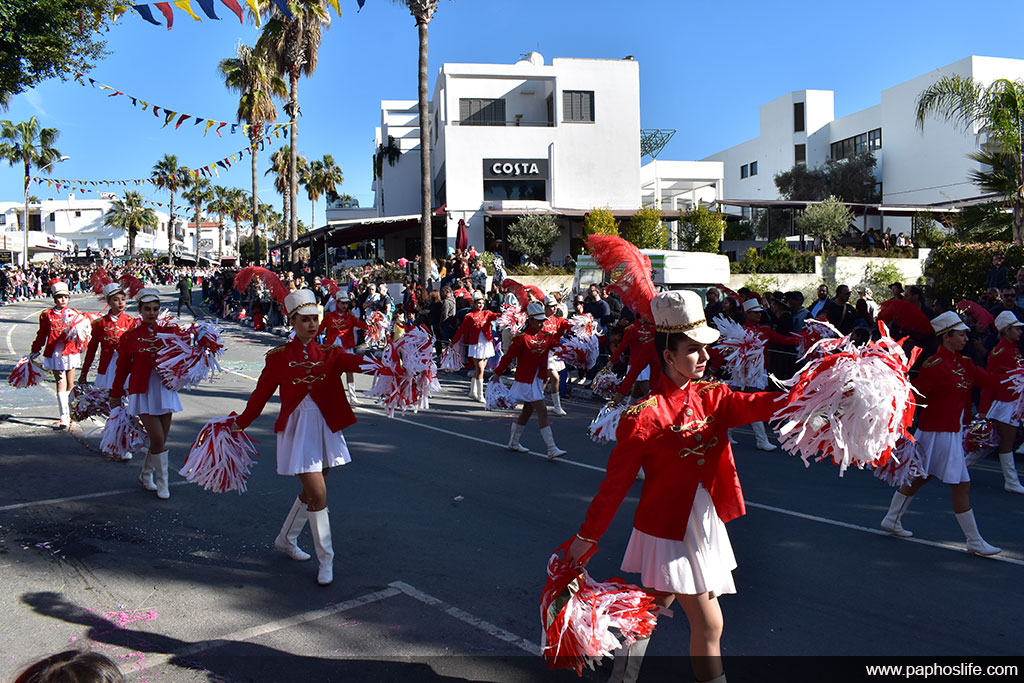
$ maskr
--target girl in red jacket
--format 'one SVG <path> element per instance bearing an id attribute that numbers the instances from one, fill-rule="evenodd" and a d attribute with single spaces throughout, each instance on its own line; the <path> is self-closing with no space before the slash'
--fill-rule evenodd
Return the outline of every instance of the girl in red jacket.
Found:
<path id="1" fill-rule="evenodd" d="M 127 300 L 124 290 L 119 283 L 111 282 L 103 287 L 103 294 L 109 308 L 107 314 L 92 322 L 92 336 L 88 346 L 79 379 L 79 384 L 86 384 L 89 370 L 98 350 L 100 354 L 95 382 L 95 386 L 109 390 L 112 386 L 116 370 L 118 344 L 121 336 L 136 325 L 140 321 L 125 312 Z"/>
<path id="2" fill-rule="evenodd" d="M 345 290 L 338 289 L 334 296 L 336 304 L 335 310 L 327 313 L 320 325 L 318 333 L 323 335 L 324 344 L 340 346 L 345 353 L 353 353 L 356 345 L 355 329 L 367 330 L 368 326 L 351 312 L 349 296 Z M 346 374 L 346 390 L 349 402 L 354 405 L 360 403 L 355 391 L 352 372 Z"/>
<path id="3" fill-rule="evenodd" d="M 160 298 L 158 290 L 144 288 L 135 296 L 138 303 L 141 323 L 120 336 L 117 347 L 118 355 L 115 374 L 110 393 L 110 408 L 120 406 L 126 390 L 128 395 L 127 413 L 138 416 L 151 442 L 138 480 L 146 490 L 155 491 L 158 498 L 167 500 L 170 496 L 168 485 L 168 453 L 166 445 L 173 413 L 182 411 L 182 407 L 177 392 L 165 388 L 156 366 L 156 356 L 163 347 L 163 342 L 157 335 L 159 331 Z"/>
<path id="4" fill-rule="evenodd" d="M 474 291 L 472 310 L 465 315 L 460 326 L 451 340 L 451 345 L 462 341 L 466 346 L 466 356 L 474 362 L 474 373 L 471 379 L 470 399 L 485 404 L 483 380 L 485 366 L 488 359 L 495 355 L 492 337 L 492 324 L 499 317 L 498 313 L 485 309 L 485 298 L 481 291 Z"/>
<path id="5" fill-rule="evenodd" d="M 75 370 L 82 365 L 81 353 L 84 343 L 70 336 L 71 332 L 76 320 L 82 314 L 68 306 L 69 300 L 69 289 L 67 284 L 56 279 L 49 285 L 55 306 L 39 315 L 39 329 L 31 347 L 30 355 L 33 359 L 43 353 L 43 369 L 52 371 L 57 388 L 59 412 L 59 425 L 63 429 L 70 425 L 69 393 L 74 382 Z"/>
<path id="6" fill-rule="evenodd" d="M 352 459 L 341 431 L 356 421 L 341 382 L 341 373 L 361 371 L 362 358 L 333 345 L 320 344 L 315 341 L 319 328 L 319 312 L 314 293 L 309 290 L 297 290 L 284 297 L 284 305 L 295 335 L 290 341 L 269 351 L 266 356 L 266 364 L 242 414 L 237 417 L 232 430 L 239 431 L 249 426 L 261 413 L 269 399 L 280 388 L 281 410 L 275 425 L 278 474 L 298 476 L 302 489 L 294 503 L 274 544 L 275 548 L 297 560 L 307 560 L 311 557 L 297 546 L 297 540 L 308 519 L 319 564 L 318 583 L 328 586 L 333 580 L 333 553 L 325 479 L 330 467 L 345 465 Z"/>
<path id="7" fill-rule="evenodd" d="M 605 532 L 642 466 L 646 474 L 621 570 L 640 573 L 643 585 L 665 608 L 677 599 L 689 620 L 691 665 L 697 681 L 725 682 L 719 645 L 724 622 L 717 596 L 736 591 L 732 576 L 736 563 L 724 523 L 744 514 L 745 507 L 727 435 L 727 429 L 771 418 L 783 394 L 775 392 L 737 393 L 723 384 L 700 382 L 708 360 L 707 345 L 717 341 L 719 332 L 707 326 L 699 294 L 678 289 L 656 295 L 650 304 L 656 328 L 655 345 L 663 375 L 647 399 L 625 410 L 617 430 L 617 445 L 611 454 L 604 479 L 567 554 L 568 561 L 581 564 Z M 617 652 L 611 680 L 636 680 L 648 640 L 641 640 Z"/>
<path id="8" fill-rule="evenodd" d="M 1018 413 L 1018 404 L 1021 400 L 1009 386 L 1003 383 L 1011 373 L 1024 365 L 1019 346 L 1023 325 L 1014 313 L 1008 310 L 1000 313 L 994 322 L 1001 339 L 989 355 L 986 369 L 998 383 L 998 389 L 981 391 L 980 413 L 986 413 L 986 417 L 993 421 L 999 437 L 998 454 L 1004 477 L 1004 489 L 1010 493 L 1024 494 L 1024 488 L 1021 484 L 1016 469 L 1013 450 L 1020 420 Z"/>

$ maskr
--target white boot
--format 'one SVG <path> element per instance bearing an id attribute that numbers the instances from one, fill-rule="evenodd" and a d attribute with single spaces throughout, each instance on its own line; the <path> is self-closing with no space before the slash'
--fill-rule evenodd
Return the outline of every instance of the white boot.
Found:
<path id="1" fill-rule="evenodd" d="M 274 548 L 286 554 L 294 560 L 303 561 L 312 558 L 309 554 L 301 550 L 297 544 L 297 539 L 306 524 L 308 517 L 308 509 L 297 497 L 282 527 L 274 542 Z"/>
<path id="2" fill-rule="evenodd" d="M 319 568 L 317 580 L 320 585 L 329 585 L 333 580 L 333 565 L 334 553 L 332 545 L 331 533 L 328 508 L 316 511 L 308 511 L 307 515 L 312 533 L 316 553 L 319 563 Z"/>
<path id="3" fill-rule="evenodd" d="M 524 452 L 529 452 L 529 449 L 521 445 L 520 442 L 521 437 L 525 428 L 525 425 L 520 425 L 516 422 L 512 422 L 512 426 L 510 440 L 507 447 L 509 451 Z"/>
<path id="4" fill-rule="evenodd" d="M 477 401 L 479 397 L 478 386 L 476 378 L 471 378 L 471 384 L 470 389 L 468 395 L 471 401 Z"/>
<path id="5" fill-rule="evenodd" d="M 888 513 L 882 521 L 880 525 L 882 529 L 896 536 L 905 538 L 913 536 L 912 532 L 903 528 L 901 522 L 901 518 L 910 502 L 911 498 L 902 494 L 897 490 L 894 494 L 889 507 Z"/>
<path id="6" fill-rule="evenodd" d="M 68 427 L 70 424 L 69 391 L 58 391 L 57 394 L 59 409 L 59 422 L 61 427 Z"/>
<path id="7" fill-rule="evenodd" d="M 357 405 L 361 403 L 360 399 L 356 395 L 355 389 L 352 383 L 349 383 L 346 388 L 346 393 L 348 400 L 351 405 Z"/>
<path id="8" fill-rule="evenodd" d="M 154 461 L 155 470 L 153 478 L 156 486 L 156 493 L 157 497 L 164 500 L 169 499 L 170 495 L 168 485 L 168 451 L 164 450 L 163 452 L 151 455 Z"/>
<path id="9" fill-rule="evenodd" d="M 565 455 L 567 451 L 558 448 L 554 441 L 552 431 L 550 426 L 545 427 L 540 429 L 541 436 L 547 448 L 547 457 L 549 461 Z"/>
<path id="10" fill-rule="evenodd" d="M 967 540 L 966 545 L 967 551 L 972 554 L 983 556 L 988 556 L 997 554 L 1001 552 L 1000 548 L 993 546 L 984 541 L 979 532 L 973 510 L 969 510 L 962 513 L 956 513 L 955 516 Z"/>
<path id="11" fill-rule="evenodd" d="M 1024 494 L 1024 487 L 1020 483 L 1014 460 L 1014 455 L 1011 451 L 1010 453 L 1000 453 L 999 458 L 1004 477 L 1004 489 L 1009 492 L 1021 494 Z"/>
<path id="12" fill-rule="evenodd" d="M 552 393 L 552 403 L 553 407 L 552 414 L 559 416 L 563 416 L 567 414 L 563 409 L 561 405 L 559 392 L 557 390 Z"/>
<path id="13" fill-rule="evenodd" d="M 139 477 L 140 484 L 148 491 L 156 491 L 157 489 L 154 479 L 154 454 L 147 451 L 146 456 L 144 461 L 142 470 Z"/>
<path id="14" fill-rule="evenodd" d="M 479 403 L 486 403 L 485 388 L 484 384 L 484 380 L 482 377 L 475 380 L 477 389 L 476 400 Z"/>
<path id="15" fill-rule="evenodd" d="M 765 427 L 763 422 L 756 422 L 751 424 L 756 440 L 756 446 L 759 450 L 768 451 L 773 451 L 777 449 L 775 445 L 771 443 L 767 435 Z"/>
<path id="16" fill-rule="evenodd" d="M 607 683 L 636 683 L 650 639 L 646 638 L 628 645 L 624 645 L 614 652 L 613 668 Z"/>

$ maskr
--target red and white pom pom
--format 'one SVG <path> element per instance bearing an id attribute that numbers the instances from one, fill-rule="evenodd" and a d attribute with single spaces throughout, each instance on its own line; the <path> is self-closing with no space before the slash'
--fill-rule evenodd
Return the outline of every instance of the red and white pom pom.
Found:
<path id="1" fill-rule="evenodd" d="M 741 388 L 749 387 L 760 388 L 766 387 L 765 356 L 765 342 L 754 329 L 745 327 L 724 316 L 718 316 L 713 320 L 722 336 L 716 345 L 722 350 L 730 375 L 729 386 Z"/>
<path id="2" fill-rule="evenodd" d="M 131 453 L 140 449 L 146 443 L 147 438 L 138 417 L 128 414 L 127 409 L 121 405 L 112 409 L 103 429 L 100 444 L 100 449 L 105 455 L 119 460 L 126 453 Z"/>
<path id="3" fill-rule="evenodd" d="M 590 338 L 597 334 L 598 326 L 592 315 L 588 313 L 575 315 L 569 319 L 572 324 L 572 335 L 579 338 Z"/>
<path id="4" fill-rule="evenodd" d="M 900 439 L 897 443 L 892 456 L 887 462 L 874 468 L 874 476 L 880 480 L 896 488 L 908 485 L 916 479 L 926 476 L 923 448 L 912 437 L 908 436 Z"/>
<path id="5" fill-rule="evenodd" d="M 622 379 L 613 372 L 610 365 L 606 365 L 603 369 L 596 374 L 591 384 L 591 392 L 595 395 L 607 400 L 613 397 L 621 383 Z"/>
<path id="6" fill-rule="evenodd" d="M 109 389 L 92 386 L 87 387 L 77 383 L 73 388 L 69 400 L 71 419 L 76 422 L 81 422 L 91 417 L 98 416 L 105 417 L 109 415 Z"/>
<path id="7" fill-rule="evenodd" d="M 179 391 L 187 387 L 196 387 L 202 380 L 211 379 L 222 370 L 217 359 L 223 355 L 224 346 L 220 341 L 219 329 L 207 322 L 197 322 L 187 329 L 172 327 L 162 328 L 156 335 L 164 343 L 156 358 L 156 366 L 165 387 L 172 391 Z"/>
<path id="8" fill-rule="evenodd" d="M 388 341 L 380 359 L 365 356 L 361 371 L 374 375 L 373 385 L 366 395 L 377 398 L 384 407 L 388 416 L 393 417 L 396 410 L 403 412 L 409 409 L 415 411 L 429 407 L 429 397 L 440 390 L 436 367 L 433 361 L 433 351 L 434 337 L 425 327 L 418 326 L 407 332 L 397 341 Z"/>
<path id="9" fill-rule="evenodd" d="M 457 372 L 463 369 L 465 365 L 465 344 L 460 341 L 449 345 L 441 355 L 441 360 L 440 369 L 449 372 Z"/>
<path id="10" fill-rule="evenodd" d="M 509 398 L 510 389 L 500 380 L 488 382 L 485 391 L 485 406 L 486 410 L 495 410 L 502 411 L 515 409 L 517 404 Z"/>
<path id="11" fill-rule="evenodd" d="M 90 341 L 92 334 L 92 326 L 93 318 L 86 314 L 78 311 L 71 311 L 68 321 L 68 327 L 65 333 L 65 338 L 70 342 L 76 343 L 80 345 L 85 345 Z"/>
<path id="12" fill-rule="evenodd" d="M 840 469 L 840 476 L 852 464 L 862 469 L 865 465 L 884 466 L 892 455 L 899 440 L 908 435 L 915 408 L 914 391 L 907 374 L 917 355 L 918 349 L 908 359 L 898 344 L 888 336 L 888 331 L 881 322 L 882 340 L 859 347 L 848 345 L 840 351 L 811 361 L 797 375 L 782 383 L 790 388 L 785 405 L 776 412 L 772 419 L 784 423 L 777 429 L 782 447 L 792 454 L 800 456 L 809 467 L 811 458 L 819 461 L 829 457 Z"/>
<path id="13" fill-rule="evenodd" d="M 556 357 L 564 362 L 570 367 L 588 370 L 595 365 L 599 355 L 598 338 L 594 335 L 585 338 L 575 337 L 563 338 L 555 350 Z"/>
<path id="14" fill-rule="evenodd" d="M 231 428 L 235 420 L 234 415 L 211 419 L 200 431 L 192 445 L 183 467 L 179 472 L 189 482 L 198 484 L 207 490 L 218 492 L 236 491 L 240 494 L 245 491 L 247 478 L 258 454 L 252 440 L 242 431 L 233 432 Z"/>
<path id="15" fill-rule="evenodd" d="M 823 355 L 833 348 L 829 344 L 818 345 L 818 341 L 829 339 L 837 340 L 845 338 L 841 332 L 830 323 L 812 318 L 807 318 L 804 322 L 804 330 L 796 335 L 801 338 L 797 350 L 798 357 L 810 360 L 807 356 L 809 351 L 813 348 Z"/>
<path id="16" fill-rule="evenodd" d="M 608 443 L 616 441 L 616 431 L 623 413 L 629 404 L 625 402 L 620 404 L 608 403 L 603 406 L 588 427 L 588 433 L 592 441 L 599 443 Z"/>
<path id="17" fill-rule="evenodd" d="M 986 418 L 980 418 L 972 421 L 968 427 L 963 430 L 963 450 L 969 463 L 987 454 L 999 445 L 999 435 L 992 421 Z"/>
<path id="18" fill-rule="evenodd" d="M 540 608 L 542 624 L 542 655 L 550 669 L 571 668 L 581 676 L 585 667 L 592 669 L 603 657 L 610 656 L 619 648 L 650 636 L 656 626 L 658 609 L 652 596 L 640 588 L 616 578 L 603 582 L 595 581 L 582 567 L 573 567 L 563 558 L 561 550 L 552 555 L 547 567 L 548 578 L 542 593 Z"/>
<path id="19" fill-rule="evenodd" d="M 25 388 L 36 386 L 41 381 L 43 374 L 33 362 L 26 356 L 21 358 L 12 370 L 8 379 L 8 383 L 15 388 Z"/>
<path id="20" fill-rule="evenodd" d="M 1020 424 L 1024 418 L 1024 368 L 1016 368 L 1009 372 L 1007 377 L 1002 381 L 1013 391 L 1016 396 L 1015 402 L 1014 419 L 1016 423 Z"/>
<path id="21" fill-rule="evenodd" d="M 373 311 L 366 317 L 368 345 L 375 347 L 382 347 L 387 343 L 389 335 L 389 327 L 387 318 L 381 311 Z"/>
<path id="22" fill-rule="evenodd" d="M 510 329 L 513 334 L 517 334 L 524 328 L 527 318 L 525 311 L 516 306 L 507 304 L 502 306 L 501 314 L 496 321 L 497 327 L 502 330 L 506 329 Z"/>
<path id="23" fill-rule="evenodd" d="M 156 325 L 157 328 L 184 327 L 180 319 L 173 315 L 168 308 L 162 308 L 158 314 Z"/>

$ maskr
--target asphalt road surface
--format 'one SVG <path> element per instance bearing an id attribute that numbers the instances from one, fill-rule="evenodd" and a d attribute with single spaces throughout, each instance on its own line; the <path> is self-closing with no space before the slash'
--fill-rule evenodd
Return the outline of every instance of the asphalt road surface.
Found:
<path id="1" fill-rule="evenodd" d="M 22 391 L 0 384 L 0 677 L 5 681 L 42 655 L 73 647 L 90 647 L 115 658 L 130 681 L 574 681 L 575 673 L 547 670 L 539 655 L 539 597 L 550 552 L 575 532 L 601 480 L 610 448 L 590 443 L 584 430 L 600 406 L 591 402 L 567 400 L 568 417 L 552 418 L 555 438 L 570 455 L 547 463 L 535 421 L 523 436 L 529 455 L 506 451 L 511 413 L 489 413 L 467 400 L 468 379 L 442 374 L 443 390 L 427 411 L 391 419 L 366 402 L 356 410 L 358 423 L 344 431 L 354 461 L 330 473 L 328 492 L 336 560 L 333 586 L 316 585 L 316 561 L 294 562 L 270 546 L 299 488 L 296 479 L 275 474 L 276 397 L 249 431 L 261 453 L 245 494 L 215 494 L 186 483 L 177 473 L 199 428 L 211 417 L 241 410 L 261 369 L 264 352 L 283 340 L 225 322 L 225 373 L 215 382 L 180 394 L 185 411 L 175 415 L 170 435 L 171 499 L 163 502 L 137 484 L 140 460 L 110 463 L 97 452 L 100 422 L 89 421 L 66 433 L 55 429 L 56 403 L 51 383 Z M 739 566 L 735 574 L 738 593 L 721 598 L 726 623 L 723 646 L 732 680 L 769 680 L 756 670 L 774 664 L 781 680 L 819 680 L 802 675 L 792 656 L 1018 656 L 1024 643 L 1024 497 L 1004 492 L 997 464 L 990 459 L 973 468 L 972 500 L 984 538 L 1005 550 L 994 559 L 968 556 L 950 506 L 949 487 L 935 482 L 923 488 L 903 519 L 915 538 L 898 540 L 878 530 L 892 491 L 866 472 L 852 471 L 840 478 L 836 467 L 754 449 L 752 432 L 743 429 L 735 452 L 749 513 L 728 525 Z M 692 680 L 687 660 L 688 626 L 680 613 L 659 623 L 641 680 Z M 0 373 L 4 378 L 18 358 L 28 352 L 45 299 L 0 307 Z M 588 569 L 599 579 L 618 575 L 640 484 L 632 489 Z M 100 309 L 90 297 L 73 297 L 73 307 Z M 610 666 L 585 676 L 603 682 Z M 355 385 L 366 390 L 370 380 L 359 375 Z M 306 531 L 299 544 L 313 552 Z"/>

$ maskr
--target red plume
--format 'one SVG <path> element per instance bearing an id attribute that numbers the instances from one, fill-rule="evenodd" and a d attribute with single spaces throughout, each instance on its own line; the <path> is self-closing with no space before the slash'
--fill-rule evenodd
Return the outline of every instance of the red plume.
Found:
<path id="1" fill-rule="evenodd" d="M 327 278 L 323 278 L 320 285 L 326 287 L 330 295 L 333 297 L 339 289 L 339 285 L 335 280 Z"/>
<path id="2" fill-rule="evenodd" d="M 106 285 L 112 282 L 111 278 L 103 268 L 99 267 L 93 274 L 90 279 L 90 284 L 93 291 L 96 295 L 102 295 L 103 289 Z"/>
<path id="3" fill-rule="evenodd" d="M 919 308 L 909 301 L 898 299 L 889 299 L 881 304 L 877 319 L 890 325 L 894 323 L 903 330 L 925 336 L 931 336 L 933 332 L 929 319 Z"/>
<path id="4" fill-rule="evenodd" d="M 651 318 L 650 302 L 657 293 L 652 279 L 650 259 L 634 245 L 620 237 L 612 235 L 593 235 L 587 240 L 586 245 L 597 265 L 607 272 L 612 279 L 609 289 L 618 292 L 624 304 L 638 314 Z"/>
<path id="5" fill-rule="evenodd" d="M 545 298 L 543 291 L 538 287 L 533 285 L 525 286 L 525 290 L 535 298 L 538 302 L 543 302 Z"/>
<path id="6" fill-rule="evenodd" d="M 131 275 L 126 273 L 119 278 L 119 282 L 125 290 L 129 298 L 134 298 L 144 287 L 144 283 L 137 278 Z"/>
<path id="7" fill-rule="evenodd" d="M 249 266 L 239 271 L 234 280 L 234 288 L 243 293 L 256 278 L 265 285 L 270 292 L 272 297 L 279 303 L 283 304 L 285 298 L 289 293 L 288 288 L 275 273 L 263 267 Z"/>
<path id="8" fill-rule="evenodd" d="M 507 278 L 502 281 L 501 285 L 502 287 L 511 291 L 518 301 L 522 310 L 525 312 L 528 304 L 528 297 L 526 287 L 511 278 Z"/>

